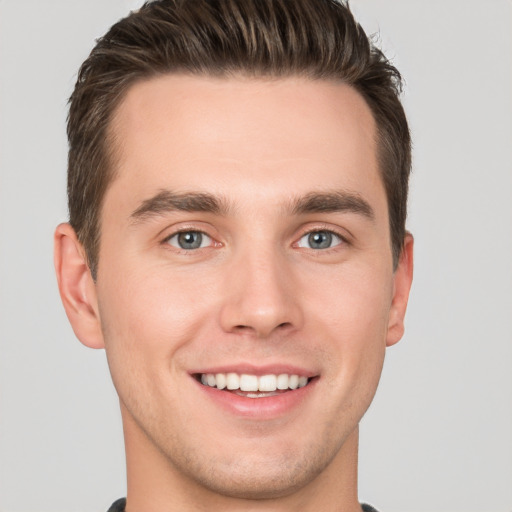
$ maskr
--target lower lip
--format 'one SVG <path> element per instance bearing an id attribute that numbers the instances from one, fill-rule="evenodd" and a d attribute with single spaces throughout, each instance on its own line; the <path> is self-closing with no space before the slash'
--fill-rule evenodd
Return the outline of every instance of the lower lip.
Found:
<path id="1" fill-rule="evenodd" d="M 281 416 L 300 406 L 314 389 L 318 378 L 312 378 L 306 386 L 273 396 L 257 398 L 251 398 L 237 395 L 237 394 L 212 387 L 206 386 L 194 379 L 194 382 L 199 386 L 201 391 L 208 397 L 208 399 L 230 413 L 239 416 L 253 419 L 266 420 Z"/>

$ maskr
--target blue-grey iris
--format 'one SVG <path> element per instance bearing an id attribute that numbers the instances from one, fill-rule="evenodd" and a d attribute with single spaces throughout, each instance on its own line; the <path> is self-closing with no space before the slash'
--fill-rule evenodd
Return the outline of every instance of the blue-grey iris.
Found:
<path id="1" fill-rule="evenodd" d="M 311 248 L 316 249 L 325 249 L 331 247 L 333 234 L 327 231 L 317 231 L 309 234 L 308 238 L 308 242 Z"/>
<path id="2" fill-rule="evenodd" d="M 203 239 L 203 233 L 196 231 L 189 231 L 183 232 L 178 234 L 177 239 L 178 245 L 183 249 L 196 249 L 201 247 Z"/>

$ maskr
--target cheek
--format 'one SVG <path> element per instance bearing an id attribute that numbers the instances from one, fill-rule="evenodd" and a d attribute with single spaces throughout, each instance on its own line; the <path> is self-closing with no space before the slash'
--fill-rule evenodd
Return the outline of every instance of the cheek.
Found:
<path id="1" fill-rule="evenodd" d="M 100 290 L 98 294 L 102 323 L 107 335 L 106 342 L 122 342 L 125 348 L 139 350 L 162 347 L 175 347 L 179 340 L 184 344 L 197 325 L 202 323 L 209 308 L 208 299 L 212 294 L 204 290 L 199 290 L 193 278 L 189 280 L 170 275 L 167 278 L 165 272 L 156 271 L 151 275 L 139 276 L 132 274 L 130 279 L 119 279 L 117 284 L 109 283 Z"/>
<path id="2" fill-rule="evenodd" d="M 174 386 L 175 378 L 179 373 L 182 356 L 193 341 L 198 329 L 203 328 L 208 320 L 208 304 L 199 300 L 195 288 L 175 279 L 164 279 L 162 272 L 154 272 L 152 277 L 131 274 L 130 279 L 113 278 L 99 288 L 98 299 L 107 358 L 112 379 L 122 403 L 134 417 L 159 417 L 161 413 L 156 404 L 166 404 L 170 407 L 173 403 L 166 394 Z M 199 295 L 204 299 L 211 294 Z"/>
<path id="3" fill-rule="evenodd" d="M 341 268 L 324 276 L 320 280 L 316 275 L 315 286 L 309 286 L 309 292 L 305 294 L 308 298 L 308 307 L 318 319 L 323 319 L 323 323 L 339 334 L 340 339 L 349 344 L 371 344 L 372 340 L 384 341 L 392 298 L 392 273 L 384 268 L 376 266 L 372 268 L 357 268 Z"/>
<path id="4" fill-rule="evenodd" d="M 160 372 L 164 373 L 173 370 L 172 366 L 179 358 L 180 349 L 190 343 L 198 329 L 206 328 L 211 316 L 210 290 L 199 290 L 195 276 L 177 275 L 164 268 L 156 268 L 139 270 L 135 264 L 125 269 L 120 263 L 111 274 L 98 279 L 98 300 L 106 350 L 113 378 L 121 382 L 134 379 L 124 374 L 137 372 L 141 380 L 150 380 Z M 168 361 L 167 365 L 161 362 Z"/>
<path id="5" fill-rule="evenodd" d="M 309 295 L 308 306 L 311 318 L 316 320 L 316 330 L 322 332 L 330 341 L 329 346 L 319 347 L 330 352 L 329 360 L 332 365 L 329 373 L 334 380 L 343 379 L 355 386 L 365 385 L 369 389 L 376 388 L 384 358 L 387 329 L 392 293 L 392 273 L 383 268 L 376 267 L 370 271 L 347 270 L 331 275 L 329 279 L 324 279 L 322 287 L 316 287 Z M 382 286 L 376 286 L 377 281 Z"/>

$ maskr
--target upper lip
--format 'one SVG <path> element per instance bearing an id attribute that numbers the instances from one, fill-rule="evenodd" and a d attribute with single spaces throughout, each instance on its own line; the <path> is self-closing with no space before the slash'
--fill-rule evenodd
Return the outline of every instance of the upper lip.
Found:
<path id="1" fill-rule="evenodd" d="M 277 375 L 284 374 L 304 376 L 310 378 L 317 376 L 318 372 L 303 367 L 290 364 L 280 364 L 282 363 L 259 366 L 247 363 L 238 363 L 233 364 L 224 364 L 198 368 L 189 372 L 191 375 L 204 374 L 230 373 L 245 374 L 260 376 L 273 374 Z"/>

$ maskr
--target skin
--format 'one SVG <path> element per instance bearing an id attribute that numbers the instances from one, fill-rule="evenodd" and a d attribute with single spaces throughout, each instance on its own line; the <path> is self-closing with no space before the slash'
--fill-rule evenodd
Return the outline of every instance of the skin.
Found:
<path id="1" fill-rule="evenodd" d="M 347 85 L 296 78 L 266 80 L 237 77 L 226 79 L 174 75 L 155 78 L 131 86 L 110 127 L 117 140 L 116 178 L 106 192 L 101 219 L 101 240 L 97 281 L 92 280 L 81 246 L 69 224 L 60 225 L 56 232 L 56 267 L 62 299 L 75 333 L 87 347 L 105 348 L 112 376 L 119 395 L 125 435 L 128 481 L 128 512 L 189 510 L 284 511 L 360 511 L 357 495 L 357 458 L 358 424 L 374 396 L 387 347 L 400 340 L 412 275 L 412 237 L 407 235 L 398 268 L 393 271 L 387 202 L 377 163 L 374 120 L 363 98 Z M 317 376 L 301 402 L 270 418 L 247 417 L 225 410 L 209 398 L 189 373 L 196 369 L 243 365 L 294 365 Z M 163 211 L 140 214 L 148 200 L 164 190 L 174 194 L 207 193 L 224 202 L 225 211 Z M 340 193 L 360 199 L 371 208 L 372 216 L 347 208 L 340 211 L 295 211 L 291 205 L 314 193 Z M 205 232 L 201 249 L 181 249 L 174 234 L 179 230 Z M 310 232 L 327 231 L 336 233 L 327 249 L 312 248 L 308 236 Z"/>

